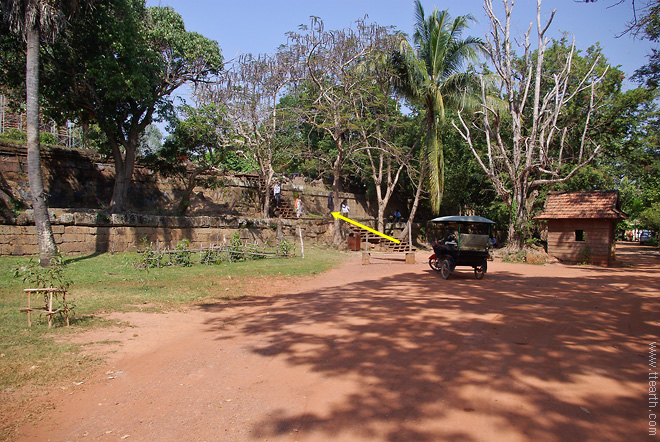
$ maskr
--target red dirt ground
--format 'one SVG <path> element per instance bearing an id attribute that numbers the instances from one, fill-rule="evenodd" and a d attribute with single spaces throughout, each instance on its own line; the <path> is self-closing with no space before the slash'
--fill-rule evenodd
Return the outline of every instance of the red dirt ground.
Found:
<path id="1" fill-rule="evenodd" d="M 628 441 L 659 440 L 649 436 L 649 409 L 660 415 L 660 407 L 649 408 L 649 344 L 660 340 L 660 257 L 657 252 L 631 245 L 618 247 L 623 268 L 552 265 L 536 266 L 492 262 L 485 278 L 479 282 L 465 267 L 445 281 L 426 266 L 426 253 L 419 253 L 416 265 L 381 260 L 363 267 L 357 257 L 339 268 L 300 284 L 227 304 L 196 306 L 183 313 L 116 315 L 117 321 L 129 321 L 135 326 L 83 335 L 82 342 L 121 340 L 94 377 L 49 395 L 55 406 L 43 418 L 20 427 L 16 441 L 391 441 Z"/>

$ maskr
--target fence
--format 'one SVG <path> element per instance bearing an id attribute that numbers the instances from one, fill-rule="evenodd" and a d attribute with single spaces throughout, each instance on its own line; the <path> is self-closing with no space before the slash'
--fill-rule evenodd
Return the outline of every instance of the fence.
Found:
<path id="1" fill-rule="evenodd" d="M 167 265 L 189 266 L 193 264 L 192 258 L 193 254 L 199 254 L 199 264 L 217 264 L 223 262 L 231 262 L 259 259 L 278 258 L 287 258 L 295 256 L 295 240 L 290 241 L 283 239 L 274 247 L 268 247 L 255 242 L 251 244 L 236 238 L 229 243 L 211 244 L 207 247 L 191 248 L 188 241 L 179 242 L 174 248 L 168 246 L 160 251 L 160 242 L 156 242 L 155 249 L 153 242 L 149 243 L 143 242 L 138 252 L 141 256 L 141 263 L 144 268 L 159 267 Z"/>
<path id="2" fill-rule="evenodd" d="M 39 133 L 48 133 L 53 135 L 55 141 L 51 144 L 56 144 L 70 148 L 84 148 L 83 143 L 82 130 L 72 122 L 67 122 L 65 127 L 60 127 L 52 120 L 47 120 L 40 123 Z M 11 111 L 6 96 L 0 94 L 0 135 L 12 129 L 25 132 L 27 128 L 26 118 L 25 113 L 15 113 Z"/>

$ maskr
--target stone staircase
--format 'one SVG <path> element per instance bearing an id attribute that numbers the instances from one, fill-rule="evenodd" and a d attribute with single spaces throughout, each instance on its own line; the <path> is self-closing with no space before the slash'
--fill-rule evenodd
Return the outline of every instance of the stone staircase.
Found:
<path id="1" fill-rule="evenodd" d="M 353 235 L 360 235 L 361 237 L 362 250 L 366 250 L 366 243 L 368 237 L 369 241 L 369 249 L 372 250 L 380 249 L 380 251 L 394 253 L 402 253 L 412 251 L 412 252 L 416 251 L 415 247 L 410 247 L 408 241 L 402 241 L 398 244 L 352 224 L 350 224 L 349 229 Z"/>
<path id="2" fill-rule="evenodd" d="M 258 184 L 260 194 L 263 195 L 267 194 L 269 197 L 271 210 L 275 217 L 287 219 L 291 219 L 296 218 L 295 210 L 291 203 L 287 200 L 281 196 L 279 207 L 275 207 L 275 200 L 274 196 L 272 192 L 272 188 L 267 188 L 266 185 L 265 179 L 259 176 L 256 180 Z"/>
<path id="3" fill-rule="evenodd" d="M 280 203 L 278 207 L 275 207 L 275 199 L 271 195 L 271 200 L 270 204 L 276 217 L 283 218 L 287 219 L 296 218 L 294 209 L 289 202 L 289 201 L 283 198 L 280 199 Z"/>

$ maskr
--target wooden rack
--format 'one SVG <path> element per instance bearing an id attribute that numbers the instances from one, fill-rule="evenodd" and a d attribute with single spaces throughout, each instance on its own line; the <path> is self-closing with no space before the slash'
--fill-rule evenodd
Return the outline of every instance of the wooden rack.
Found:
<path id="1" fill-rule="evenodd" d="M 52 328 L 52 316 L 56 314 L 61 314 L 65 317 L 67 328 L 69 325 L 69 312 L 73 309 L 66 303 L 66 297 L 67 291 L 63 289 L 53 288 L 36 288 L 32 289 L 26 289 L 22 290 L 27 294 L 27 307 L 20 310 L 27 313 L 28 327 L 31 327 L 31 312 L 36 311 L 44 313 L 48 316 L 48 327 Z M 35 293 L 44 295 L 45 307 L 31 307 L 31 295 Z M 56 299 L 61 294 L 61 307 L 59 308 L 53 309 L 53 299 Z"/>

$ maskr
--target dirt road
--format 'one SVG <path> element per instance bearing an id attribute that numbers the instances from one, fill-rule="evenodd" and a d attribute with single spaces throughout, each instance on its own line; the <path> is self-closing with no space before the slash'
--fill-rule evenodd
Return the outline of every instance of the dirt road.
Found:
<path id="1" fill-rule="evenodd" d="M 134 326 L 82 337 L 89 342 L 118 339 L 123 343 L 93 378 L 53 394 L 54 408 L 42 419 L 21 427 L 17 441 L 352 441 L 639 441 L 660 439 L 649 435 L 649 409 L 660 417 L 660 408 L 649 403 L 649 345 L 660 340 L 660 256 L 636 247 L 619 248 L 621 259 L 635 267 L 607 268 L 555 265 L 538 266 L 492 263 L 485 278 L 479 281 L 466 268 L 444 281 L 424 264 L 425 254 L 418 254 L 420 264 L 410 265 L 382 261 L 363 267 L 358 259 L 296 287 L 286 287 L 226 305 L 203 305 L 182 313 L 122 315 L 117 321 L 130 321 Z"/>

